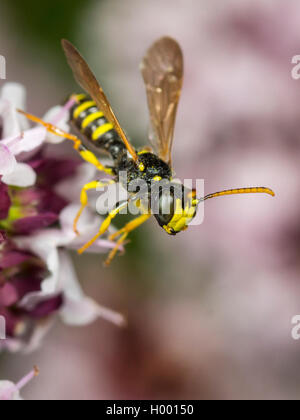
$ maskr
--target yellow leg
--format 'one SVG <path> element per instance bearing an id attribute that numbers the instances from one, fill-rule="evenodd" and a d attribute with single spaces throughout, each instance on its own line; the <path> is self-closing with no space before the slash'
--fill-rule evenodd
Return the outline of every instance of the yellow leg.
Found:
<path id="1" fill-rule="evenodd" d="M 105 265 L 109 265 L 115 256 L 120 247 L 125 241 L 129 233 L 137 228 L 148 220 L 151 216 L 151 214 L 144 214 L 126 224 L 123 228 L 109 237 L 109 240 L 113 240 L 117 238 L 117 237 L 121 235 L 121 236 L 117 242 L 115 247 L 110 253 L 106 261 L 105 260 Z"/>
<path id="2" fill-rule="evenodd" d="M 76 216 L 75 221 L 74 219 L 73 229 L 76 234 L 79 235 L 79 233 L 77 227 L 78 222 L 85 208 L 88 204 L 88 198 L 87 191 L 99 188 L 103 188 L 107 187 L 107 186 L 115 183 L 115 181 L 111 180 L 109 180 L 105 182 L 97 181 L 93 181 L 85 185 L 82 189 L 80 197 L 81 207 Z"/>
<path id="3" fill-rule="evenodd" d="M 113 234 L 109 236 L 109 240 L 113 241 L 114 240 L 119 236 L 123 234 L 124 233 L 129 233 L 137 228 L 148 220 L 151 216 L 151 214 L 146 213 L 148 214 L 143 214 L 135 219 L 129 222 L 121 229 Z"/>
<path id="4" fill-rule="evenodd" d="M 81 145 L 77 150 L 76 147 L 74 147 L 79 153 L 82 158 L 87 162 L 88 162 L 94 166 L 100 171 L 102 171 L 109 175 L 115 175 L 114 170 L 113 172 L 112 168 L 108 168 L 101 164 L 101 163 L 98 159 L 95 154 Z"/>
<path id="5" fill-rule="evenodd" d="M 106 260 L 105 261 L 105 266 L 109 266 L 116 254 L 122 245 L 125 241 L 128 235 L 128 233 L 124 233 L 121 237 L 116 243 L 116 245 L 109 254 Z"/>
<path id="6" fill-rule="evenodd" d="M 72 134 L 66 132 L 57 127 L 50 123 L 45 122 L 39 118 L 31 114 L 25 112 L 21 110 L 17 111 L 22 114 L 32 121 L 40 124 L 44 126 L 49 132 L 53 134 L 69 140 L 73 141 L 74 145 L 74 149 L 79 152 L 79 153 L 84 160 L 90 163 L 94 166 L 100 171 L 102 171 L 110 175 L 114 174 L 112 168 L 107 168 L 103 165 L 101 163 L 93 152 L 90 151 L 83 146 L 81 140 L 76 136 Z"/>
<path id="7" fill-rule="evenodd" d="M 122 203 L 117 207 L 111 211 L 105 220 L 103 221 L 98 233 L 86 244 L 80 249 L 78 251 L 79 254 L 81 254 L 89 248 L 100 236 L 106 232 L 110 225 L 112 220 L 116 217 L 119 212 L 128 205 L 128 201 Z"/>

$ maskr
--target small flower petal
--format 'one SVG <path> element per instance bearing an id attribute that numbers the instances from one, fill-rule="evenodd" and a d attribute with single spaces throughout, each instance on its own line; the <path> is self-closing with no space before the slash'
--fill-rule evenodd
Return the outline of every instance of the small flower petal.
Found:
<path id="1" fill-rule="evenodd" d="M 55 125 L 62 130 L 66 132 L 70 132 L 70 127 L 68 123 L 69 121 L 69 116 L 68 112 L 64 112 L 64 108 L 60 106 L 56 106 L 51 109 L 47 112 L 43 118 L 44 121 L 54 124 L 53 120 L 54 121 L 56 121 Z M 63 137 L 57 136 L 53 134 L 48 132 L 46 136 L 46 140 L 48 143 L 57 144 L 61 143 L 65 140 Z M 57 116 L 59 116 L 60 120 L 57 119 Z"/>
<path id="2" fill-rule="evenodd" d="M 76 99 L 73 97 L 71 97 L 66 103 L 59 111 L 50 121 L 52 124 L 57 125 L 60 121 L 65 120 L 69 120 L 69 112 L 71 109 L 76 103 Z"/>
<path id="3" fill-rule="evenodd" d="M 74 176 L 78 167 L 80 164 L 80 162 L 76 160 L 66 159 L 60 159 L 53 157 L 48 156 L 46 157 L 40 157 L 29 162 L 30 166 L 34 169 L 38 176 L 38 184 L 44 186 L 51 186 L 51 187 L 65 179 L 67 179 L 69 185 L 71 180 L 66 178 L 72 177 L 72 185 L 74 182 Z M 69 201 L 68 197 L 63 194 L 59 194 L 67 199 Z"/>
<path id="4" fill-rule="evenodd" d="M 64 295 L 60 294 L 59 295 L 42 301 L 37 304 L 36 307 L 29 311 L 28 310 L 28 315 L 34 319 L 38 319 L 43 318 L 50 315 L 54 312 L 57 312 L 64 302 L 63 296 Z"/>
<path id="5" fill-rule="evenodd" d="M 58 214 L 51 212 L 45 212 L 47 213 L 38 214 L 34 216 L 25 217 L 21 219 L 16 220 L 13 225 L 13 229 L 16 234 L 23 235 L 29 234 L 33 232 L 50 226 L 58 220 Z"/>
<path id="6" fill-rule="evenodd" d="M 7 146 L 14 155 L 16 155 L 34 150 L 41 146 L 45 140 L 47 130 L 43 127 L 35 127 L 37 128 L 30 129 L 22 132 L 20 136 L 13 138 L 3 139 L 1 143 Z"/>
<path id="7" fill-rule="evenodd" d="M 5 145 L 0 142 L 0 176 L 4 175 L 8 175 L 12 173 L 14 169 L 16 164 L 16 160 L 13 154 L 6 145 Z"/>
<path id="8" fill-rule="evenodd" d="M 65 304 L 61 311 L 61 315 L 63 320 L 67 325 L 80 326 L 91 324 L 99 318 L 102 318 L 109 322 L 113 323 L 118 326 L 122 327 L 126 325 L 126 320 L 123 315 L 110 309 L 100 305 L 90 298 L 86 297 L 82 297 L 80 300 L 76 300 L 66 299 Z"/>
<path id="9" fill-rule="evenodd" d="M 1 230 L 0 231 L 0 245 L 6 241 L 7 240 L 7 236 L 5 231 Z"/>
<path id="10" fill-rule="evenodd" d="M 25 87 L 21 84 L 20 83 L 8 82 L 9 83 L 5 83 L 1 90 L 1 94 L 0 96 L 1 100 L 6 100 L 10 102 L 16 109 L 24 109 L 26 106 L 26 91 Z"/>
<path id="11" fill-rule="evenodd" d="M 10 283 L 5 283 L 4 286 L 0 287 L 0 306 L 11 306 L 17 302 L 18 300 L 18 295 L 17 291 L 14 286 Z"/>
<path id="12" fill-rule="evenodd" d="M 67 179 L 61 178 L 61 182 L 57 185 L 56 190 L 61 196 L 66 197 L 67 200 L 74 203 L 79 202 L 79 188 L 89 182 L 93 179 L 96 179 L 96 173 L 97 171 L 95 167 L 87 163 L 82 163 L 78 168 L 75 175 L 73 176 L 72 183 Z"/>
<path id="13" fill-rule="evenodd" d="M 4 175 L 2 178 L 2 182 L 3 182 L 8 185 L 19 187 L 28 187 L 34 185 L 36 181 L 36 174 L 32 168 L 28 165 L 24 163 L 16 163 L 14 171 L 10 174 Z"/>
<path id="14" fill-rule="evenodd" d="M 109 309 L 99 305 L 93 300 L 85 296 L 80 286 L 70 258 L 67 253 L 60 252 L 60 271 L 61 281 L 64 281 L 65 297 L 65 303 L 61 311 L 62 320 L 67 324 L 81 326 L 90 324 L 100 317 L 119 326 L 124 326 L 126 323 L 124 317 L 120 314 Z"/>
<path id="15" fill-rule="evenodd" d="M 0 401 L 7 400 L 22 400 L 21 396 L 20 398 L 20 393 L 18 389 L 16 389 L 15 384 L 9 381 L 0 381 Z"/>
<path id="16" fill-rule="evenodd" d="M 24 251 L 14 250 L 9 250 L 5 252 L 1 252 L 0 257 L 0 270 L 2 270 L 14 267 L 19 265 L 27 261 L 32 258 L 32 254 L 29 253 Z"/>
<path id="17" fill-rule="evenodd" d="M 17 111 L 17 109 L 24 109 L 26 104 L 26 91 L 24 87 L 20 84 L 16 83 L 6 83 L 3 87 L 1 91 L 0 100 L 0 114 L 3 119 L 3 137 L 15 136 L 20 134 L 20 132 L 29 128 L 29 122 L 25 117 L 20 115 Z"/>
<path id="18" fill-rule="evenodd" d="M 9 381 L 0 381 L 0 400 L 23 400 L 20 396 L 20 391 L 31 381 L 37 376 L 39 375 L 39 370 L 35 367 L 31 372 L 26 375 L 16 384 L 13 383 Z"/>

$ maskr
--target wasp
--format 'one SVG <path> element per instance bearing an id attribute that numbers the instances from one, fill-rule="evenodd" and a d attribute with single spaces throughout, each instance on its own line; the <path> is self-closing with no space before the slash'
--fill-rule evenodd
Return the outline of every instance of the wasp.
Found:
<path id="1" fill-rule="evenodd" d="M 87 94 L 72 95 L 77 102 L 70 111 L 70 119 L 88 142 L 87 147 L 78 136 L 64 132 L 53 125 L 45 122 L 30 114 L 22 112 L 32 121 L 43 124 L 49 132 L 73 141 L 75 150 L 77 150 L 83 159 L 93 165 L 99 170 L 112 177 L 110 181 L 104 182 L 97 180 L 88 183 L 82 189 L 80 197 L 81 207 L 74 222 L 74 231 L 78 233 L 77 224 L 82 213 L 88 205 L 88 191 L 105 187 L 109 184 L 120 182 L 129 192 L 128 199 L 115 205 L 102 223 L 96 235 L 77 252 L 82 253 L 107 231 L 113 219 L 132 202 L 139 208 L 140 215 L 108 238 L 117 242 L 107 259 L 106 264 L 110 263 L 122 245 L 127 239 L 129 233 L 143 224 L 154 214 L 159 225 L 171 236 L 187 229 L 196 214 L 199 203 L 211 198 L 232 194 L 265 193 L 274 196 L 274 192 L 270 188 L 262 187 L 237 188 L 218 192 L 201 197 L 196 197 L 196 190 L 187 188 L 182 184 L 174 182 L 171 156 L 177 110 L 183 83 L 183 54 L 178 42 L 169 37 L 163 37 L 156 41 L 148 50 L 141 63 L 141 72 L 145 85 L 151 123 L 150 145 L 139 151 L 132 145 L 120 124 L 102 88 L 87 63 L 77 49 L 68 40 L 62 40 L 63 49 L 76 81 Z M 164 181 L 154 195 L 157 212 L 153 212 L 151 205 L 141 205 L 142 197 L 151 194 L 151 184 Z M 112 166 L 104 166 L 93 149 L 108 153 L 112 161 Z M 129 190 L 129 183 L 141 180 L 146 187 L 138 191 Z M 120 177 L 120 173 L 126 171 L 127 177 Z"/>

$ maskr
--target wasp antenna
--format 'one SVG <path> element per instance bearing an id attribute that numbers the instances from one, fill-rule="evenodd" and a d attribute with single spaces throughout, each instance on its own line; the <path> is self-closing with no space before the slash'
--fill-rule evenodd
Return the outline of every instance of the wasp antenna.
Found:
<path id="1" fill-rule="evenodd" d="M 263 193 L 270 195 L 274 197 L 275 193 L 269 188 L 263 187 L 244 187 L 246 188 L 241 188 L 225 190 L 218 192 L 206 195 L 201 201 L 204 201 L 208 199 L 226 195 L 242 194 Z"/>

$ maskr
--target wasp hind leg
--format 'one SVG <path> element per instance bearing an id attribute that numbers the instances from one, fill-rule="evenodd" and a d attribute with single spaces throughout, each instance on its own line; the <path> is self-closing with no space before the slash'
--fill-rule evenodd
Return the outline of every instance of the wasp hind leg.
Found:
<path id="1" fill-rule="evenodd" d="M 86 148 L 81 144 L 78 147 L 74 146 L 74 149 L 78 151 L 82 159 L 96 167 L 99 171 L 105 172 L 108 175 L 115 175 L 115 173 L 113 169 L 108 167 L 105 167 L 99 160 L 94 153 L 89 150 Z"/>
<path id="2" fill-rule="evenodd" d="M 81 193 L 80 198 L 81 207 L 77 214 L 73 224 L 73 229 L 76 234 L 79 235 L 78 229 L 77 228 L 78 222 L 84 210 L 88 205 L 88 198 L 87 191 L 91 190 L 95 190 L 99 188 L 104 188 L 115 183 L 115 181 L 111 180 L 109 180 L 105 182 L 97 181 L 93 181 L 83 186 Z"/>
<path id="3" fill-rule="evenodd" d="M 131 232 L 140 226 L 148 220 L 151 216 L 152 215 L 147 213 L 142 215 L 126 224 L 123 228 L 111 235 L 110 234 L 109 240 L 115 240 L 119 235 L 120 237 L 116 243 L 116 244 L 115 248 L 111 251 L 106 260 L 105 263 L 106 266 L 110 265 L 111 262 L 122 245 L 123 245 L 127 238 L 130 232 Z"/>
<path id="4" fill-rule="evenodd" d="M 82 159 L 96 167 L 100 171 L 102 171 L 109 175 L 114 175 L 114 172 L 112 168 L 108 168 L 103 165 L 98 159 L 94 153 L 87 149 L 83 146 L 81 140 L 76 136 L 72 134 L 68 133 L 64 131 L 52 124 L 48 123 L 33 115 L 20 110 L 17 111 L 25 116 L 25 117 L 34 122 L 43 125 L 47 130 L 49 132 L 60 137 L 73 141 L 74 145 L 74 149 L 79 153 Z"/>

